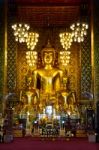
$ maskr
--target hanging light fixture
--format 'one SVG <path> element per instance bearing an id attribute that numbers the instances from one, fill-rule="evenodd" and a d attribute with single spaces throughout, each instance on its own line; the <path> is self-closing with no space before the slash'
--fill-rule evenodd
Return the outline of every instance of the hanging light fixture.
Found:
<path id="1" fill-rule="evenodd" d="M 71 52 L 67 50 L 63 51 L 60 51 L 59 56 L 60 65 L 65 66 L 67 66 L 69 64 L 70 60 L 70 56 Z"/>
<path id="2" fill-rule="evenodd" d="M 18 41 L 21 43 L 26 42 L 26 39 L 28 35 L 28 31 L 30 27 L 28 24 L 23 24 L 20 23 L 12 25 L 12 29 L 14 30 L 15 41 L 19 42 Z"/>
<path id="3" fill-rule="evenodd" d="M 61 44 L 65 50 L 69 49 L 70 48 L 73 41 L 72 38 L 72 34 L 68 32 L 64 32 L 59 34 Z"/>
<path id="4" fill-rule="evenodd" d="M 88 25 L 89 24 L 85 23 L 78 22 L 73 24 L 70 26 L 71 31 L 72 29 L 72 34 L 74 42 L 79 42 L 79 43 L 84 41 L 84 36 L 88 35 L 87 34 Z"/>
<path id="5" fill-rule="evenodd" d="M 29 32 L 27 37 L 26 40 L 27 48 L 31 50 L 35 50 L 34 49 L 38 41 L 39 34 L 35 32 Z"/>
<path id="6" fill-rule="evenodd" d="M 36 67 L 37 63 L 37 52 L 35 51 L 30 51 L 32 50 L 26 52 L 27 65 L 28 63 L 29 67 L 32 67 L 32 69 Z"/>

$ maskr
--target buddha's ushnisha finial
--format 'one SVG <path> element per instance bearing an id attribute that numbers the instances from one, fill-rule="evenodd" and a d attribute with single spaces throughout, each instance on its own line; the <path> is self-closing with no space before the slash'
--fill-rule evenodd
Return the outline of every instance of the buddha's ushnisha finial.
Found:
<path id="1" fill-rule="evenodd" d="M 49 39 L 48 38 L 47 44 L 42 50 L 42 52 L 47 51 L 51 51 L 55 53 L 55 50 L 52 46 Z"/>

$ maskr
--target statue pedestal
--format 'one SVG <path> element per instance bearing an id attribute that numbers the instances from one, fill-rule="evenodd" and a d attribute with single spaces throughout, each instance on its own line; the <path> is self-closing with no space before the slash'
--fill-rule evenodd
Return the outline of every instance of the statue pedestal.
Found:
<path id="1" fill-rule="evenodd" d="M 31 123 L 29 119 L 29 114 L 30 116 L 29 112 L 27 112 L 27 116 L 26 127 L 26 136 L 31 136 Z"/>
<path id="2" fill-rule="evenodd" d="M 26 136 L 32 136 L 31 131 L 31 129 L 26 129 Z"/>
<path id="3" fill-rule="evenodd" d="M 65 130 L 64 129 L 60 129 L 60 137 L 65 137 Z"/>
<path id="4" fill-rule="evenodd" d="M 35 137 L 39 137 L 40 136 L 40 132 L 39 129 L 34 129 L 33 137 L 34 136 Z"/>

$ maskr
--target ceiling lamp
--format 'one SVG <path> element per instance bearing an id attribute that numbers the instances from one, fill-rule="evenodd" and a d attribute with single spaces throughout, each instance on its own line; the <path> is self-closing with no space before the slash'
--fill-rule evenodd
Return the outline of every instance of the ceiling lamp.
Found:
<path id="1" fill-rule="evenodd" d="M 59 35 L 61 44 L 65 50 L 69 49 L 70 48 L 73 41 L 72 38 L 72 34 L 68 32 L 63 32 L 65 33 L 60 33 Z"/>
<path id="2" fill-rule="evenodd" d="M 70 56 L 71 52 L 66 50 L 67 51 L 60 51 L 59 56 L 60 65 L 65 66 L 67 66 L 69 64 L 70 60 Z"/>
<path id="3" fill-rule="evenodd" d="M 35 50 L 34 49 L 38 41 L 39 34 L 35 32 L 30 32 L 29 31 L 28 36 L 26 40 L 27 48 L 31 50 Z"/>
<path id="4" fill-rule="evenodd" d="M 84 41 L 84 36 L 88 35 L 87 34 L 88 24 L 86 23 L 82 23 L 78 22 L 76 23 L 71 25 L 70 28 L 72 31 L 73 38 L 74 42 L 79 42 L 79 43 Z"/>
<path id="5" fill-rule="evenodd" d="M 37 52 L 35 51 L 27 51 L 26 53 L 27 65 L 28 63 L 29 67 L 32 67 L 32 69 L 36 67 L 37 63 Z"/>
<path id="6" fill-rule="evenodd" d="M 21 43 L 26 42 L 26 39 L 28 35 L 28 31 L 30 27 L 28 24 L 24 24 L 18 23 L 20 24 L 16 24 L 12 25 L 12 29 L 14 30 L 15 41 L 19 42 L 18 41 Z"/>

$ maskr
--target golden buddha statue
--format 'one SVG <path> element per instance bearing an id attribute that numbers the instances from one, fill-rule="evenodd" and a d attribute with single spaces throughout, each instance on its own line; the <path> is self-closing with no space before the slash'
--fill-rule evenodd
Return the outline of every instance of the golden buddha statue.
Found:
<path id="1" fill-rule="evenodd" d="M 34 88 L 38 88 L 37 86 L 38 84 L 37 82 L 39 81 L 39 89 L 42 91 L 44 92 L 42 93 L 48 94 L 46 93 L 52 94 L 56 92 L 57 91 L 61 90 L 62 79 L 63 71 L 57 68 L 53 67 L 54 65 L 55 53 L 55 49 L 51 47 L 50 43 L 48 41 L 47 47 L 42 50 L 42 55 L 43 63 L 44 67 L 40 69 L 35 70 L 33 76 L 34 74 Z"/>
<path id="2" fill-rule="evenodd" d="M 69 110 L 73 115 L 75 111 L 75 104 L 76 104 L 74 96 L 70 94 L 71 92 L 69 88 L 68 87 L 69 84 L 67 71 L 66 70 L 62 70 L 57 67 L 54 66 L 55 56 L 55 49 L 51 47 L 50 43 L 48 42 L 47 46 L 41 51 L 43 67 L 33 70 L 33 72 L 32 77 L 30 73 L 29 74 L 27 78 L 28 79 L 26 83 L 28 83 L 27 86 L 25 93 L 27 97 L 29 103 L 25 104 L 21 112 L 22 113 L 26 112 L 30 116 L 34 116 L 31 114 L 43 113 L 47 106 L 52 106 L 52 109 L 55 110 L 55 113 L 58 113 L 63 111 L 66 112 Z"/>

